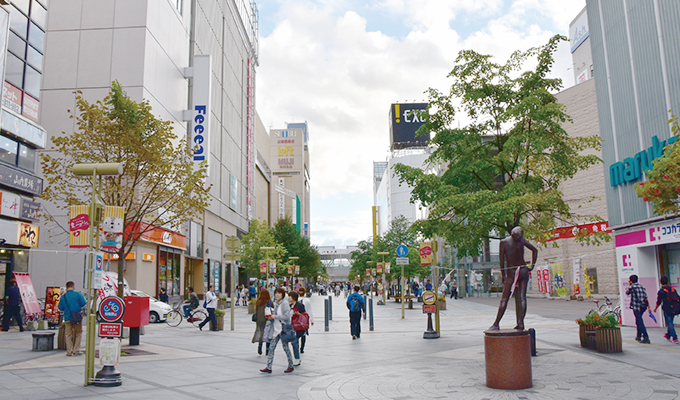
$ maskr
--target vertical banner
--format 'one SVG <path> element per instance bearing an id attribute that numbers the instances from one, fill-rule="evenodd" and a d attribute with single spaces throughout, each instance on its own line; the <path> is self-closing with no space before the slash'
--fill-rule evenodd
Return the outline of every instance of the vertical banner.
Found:
<path id="1" fill-rule="evenodd" d="M 292 275 L 293 273 L 293 266 L 288 266 L 288 275 Z"/>
<path id="2" fill-rule="evenodd" d="M 383 264 L 384 263 L 380 262 L 378 263 L 377 264 L 377 273 L 380 274 L 383 272 Z"/>
<path id="3" fill-rule="evenodd" d="M 103 211 L 103 217 L 101 227 L 101 231 L 100 250 L 107 252 L 117 252 L 122 246 L 124 216 L 125 208 L 117 206 L 104 206 Z"/>
<path id="4" fill-rule="evenodd" d="M 58 287 L 47 287 L 46 290 L 44 316 L 53 324 L 58 322 L 59 314 L 58 304 L 61 296 L 61 289 Z"/>
<path id="5" fill-rule="evenodd" d="M 267 272 L 267 264 L 266 260 L 260 260 L 259 263 L 259 268 L 260 274 L 266 274 Z"/>
<path id="6" fill-rule="evenodd" d="M 585 290 L 586 298 L 590 298 L 591 294 L 590 286 L 590 282 L 587 273 L 587 268 L 585 264 L 583 264 L 582 271 Z"/>
<path id="7" fill-rule="evenodd" d="M 90 227 L 88 211 L 88 205 L 74 205 L 70 207 L 69 224 L 69 248 L 85 248 L 89 246 L 89 234 Z"/>
<path id="8" fill-rule="evenodd" d="M 539 293 L 543 293 L 545 292 L 543 276 L 542 271 L 542 267 L 540 267 L 536 269 L 537 280 L 538 290 Z"/>
<path id="9" fill-rule="evenodd" d="M 300 266 L 298 265 L 295 266 L 295 272 L 294 270 L 295 275 L 299 275 L 300 273 Z"/>
<path id="10" fill-rule="evenodd" d="M 582 270 L 581 263 L 581 258 L 575 258 L 573 261 L 573 277 L 574 291 L 574 295 L 580 295 L 581 293 L 581 268 Z"/>
<path id="11" fill-rule="evenodd" d="M 384 272 L 387 274 L 391 273 L 390 272 L 390 268 L 391 264 L 389 263 L 385 263 L 384 268 Z"/>
<path id="12" fill-rule="evenodd" d="M 13 275 L 20 290 L 22 300 L 27 317 L 32 317 L 43 314 L 29 274 L 25 273 L 14 272 Z"/>
<path id="13" fill-rule="evenodd" d="M 557 296 L 563 296 L 568 294 L 568 291 L 564 277 L 563 265 L 561 262 L 551 263 L 550 267 L 552 272 L 553 283 Z"/>
<path id="14" fill-rule="evenodd" d="M 432 249 L 431 242 L 421 242 L 420 245 L 420 249 L 421 265 L 426 266 L 432 265 Z"/>
<path id="15" fill-rule="evenodd" d="M 192 109 L 191 131 L 191 135 L 193 150 L 193 161 L 197 165 L 203 162 L 209 163 L 210 141 L 211 91 L 212 72 L 211 71 L 211 55 L 195 55 L 193 61 Z M 206 170 L 209 174 L 210 169 Z"/>
<path id="16" fill-rule="evenodd" d="M 273 262 L 270 262 L 270 274 L 275 274 L 277 270 L 276 262 L 275 261 L 271 261 Z"/>

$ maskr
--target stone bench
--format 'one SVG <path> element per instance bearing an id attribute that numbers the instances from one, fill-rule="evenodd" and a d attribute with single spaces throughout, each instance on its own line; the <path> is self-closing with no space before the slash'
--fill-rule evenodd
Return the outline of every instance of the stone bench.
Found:
<path id="1" fill-rule="evenodd" d="M 32 334 L 33 340 L 32 351 L 50 351 L 54 350 L 54 340 L 55 332 L 37 332 Z"/>

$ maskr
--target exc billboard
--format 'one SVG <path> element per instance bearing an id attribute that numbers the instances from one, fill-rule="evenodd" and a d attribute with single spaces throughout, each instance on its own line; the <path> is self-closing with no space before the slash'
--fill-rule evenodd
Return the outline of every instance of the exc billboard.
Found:
<path id="1" fill-rule="evenodd" d="M 394 149 L 418 146 L 424 146 L 430 139 L 429 132 L 416 137 L 416 131 L 424 124 L 425 120 L 419 115 L 419 111 L 427 110 L 428 103 L 410 103 L 408 104 L 392 104 L 390 108 L 390 147 Z"/>

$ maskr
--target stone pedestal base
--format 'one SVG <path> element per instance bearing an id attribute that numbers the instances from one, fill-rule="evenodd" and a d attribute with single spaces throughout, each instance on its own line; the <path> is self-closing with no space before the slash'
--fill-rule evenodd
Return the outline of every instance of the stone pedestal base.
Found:
<path id="1" fill-rule="evenodd" d="M 531 353 L 531 339 L 528 331 L 505 330 L 485 331 L 485 347 L 486 379 L 487 387 L 508 390 L 518 390 L 532 387 Z"/>

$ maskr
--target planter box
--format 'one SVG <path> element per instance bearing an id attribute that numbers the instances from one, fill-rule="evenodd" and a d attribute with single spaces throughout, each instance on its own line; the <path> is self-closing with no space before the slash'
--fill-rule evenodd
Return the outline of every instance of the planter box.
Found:
<path id="1" fill-rule="evenodd" d="M 254 314 L 256 311 L 256 305 L 253 303 L 248 303 L 248 313 L 250 314 Z"/>
<path id="2" fill-rule="evenodd" d="M 616 327 L 612 328 L 596 328 L 596 348 L 598 352 L 605 353 L 618 353 L 622 352 L 622 338 L 620 328 Z"/>
<path id="3" fill-rule="evenodd" d="M 584 324 L 586 325 L 579 325 L 579 336 L 581 347 L 585 347 L 586 348 L 588 347 L 587 342 L 587 337 L 586 332 L 591 332 L 591 334 L 594 334 L 595 330 L 595 326 L 588 324 Z"/>
<path id="4" fill-rule="evenodd" d="M 444 301 L 437 301 L 437 306 L 439 309 L 440 310 L 446 310 L 446 302 Z"/>
<path id="5" fill-rule="evenodd" d="M 220 309 L 226 309 L 227 307 L 227 301 L 226 299 L 222 300 L 218 299 L 217 304 L 217 308 Z"/>
<path id="6" fill-rule="evenodd" d="M 585 347 L 592 350 L 597 350 L 596 337 L 596 331 L 586 331 L 586 345 Z"/>
<path id="7" fill-rule="evenodd" d="M 219 331 L 224 330 L 224 316 L 216 316 L 217 326 L 217 330 Z M 209 324 L 211 329 L 213 328 L 212 323 L 211 321 Z"/>

